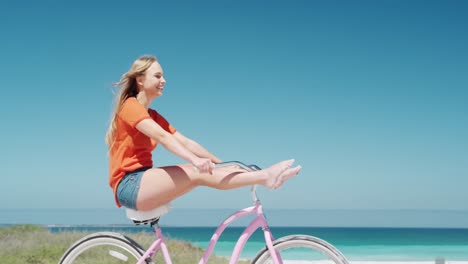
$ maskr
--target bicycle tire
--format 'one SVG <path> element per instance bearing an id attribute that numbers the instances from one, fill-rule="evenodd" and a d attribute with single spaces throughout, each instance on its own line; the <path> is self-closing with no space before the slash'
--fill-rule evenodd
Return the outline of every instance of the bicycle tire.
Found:
<path id="1" fill-rule="evenodd" d="M 60 259 L 59 264 L 70 264 L 91 263 L 95 264 L 122 263 L 136 263 L 143 255 L 145 251 L 139 244 L 130 238 L 118 233 L 110 232 L 97 232 L 84 237 L 73 244 L 64 254 Z M 151 259 L 146 259 L 147 264 L 153 263 Z M 127 262 L 130 258 L 133 261 Z"/>
<path id="2" fill-rule="evenodd" d="M 282 259 L 284 264 L 287 264 L 289 259 L 296 261 L 300 260 L 309 261 L 312 263 L 318 263 L 323 264 L 327 263 L 344 264 L 350 264 L 341 252 L 332 245 L 321 239 L 312 236 L 304 235 L 291 235 L 289 236 L 283 237 L 273 241 L 273 246 L 276 252 L 278 252 Z M 256 256 L 251 263 L 256 264 L 264 264 L 273 263 L 270 253 L 266 245 Z M 288 250 L 288 252 L 284 251 Z"/>

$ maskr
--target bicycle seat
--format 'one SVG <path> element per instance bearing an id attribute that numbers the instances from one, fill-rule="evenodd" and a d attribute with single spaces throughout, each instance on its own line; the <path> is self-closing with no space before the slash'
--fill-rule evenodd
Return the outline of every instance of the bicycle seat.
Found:
<path id="1" fill-rule="evenodd" d="M 127 217 L 133 221 L 135 225 L 141 225 L 141 224 L 145 225 L 149 223 L 152 225 L 158 221 L 161 216 L 167 213 L 168 213 L 171 208 L 171 206 L 169 203 L 147 211 L 141 211 L 128 208 L 126 208 L 126 213 Z"/>

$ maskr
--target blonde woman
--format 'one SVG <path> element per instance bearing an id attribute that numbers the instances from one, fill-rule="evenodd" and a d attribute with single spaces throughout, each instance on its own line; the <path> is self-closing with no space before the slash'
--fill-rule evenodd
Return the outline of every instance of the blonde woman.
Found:
<path id="1" fill-rule="evenodd" d="M 279 188 L 286 180 L 298 174 L 301 169 L 300 165 L 292 168 L 293 160 L 283 161 L 263 170 L 248 172 L 234 166 L 219 168 L 215 168 L 214 164 L 222 161 L 196 142 L 183 135 L 178 131 L 161 115 L 156 111 L 150 108 L 152 101 L 162 95 L 166 81 L 163 70 L 154 56 L 142 56 L 135 61 L 128 72 L 124 74 L 117 84 L 121 89 L 118 95 L 111 123 L 106 135 L 106 142 L 109 148 L 110 164 L 110 185 L 114 192 L 117 205 L 139 210 L 150 210 L 165 204 L 199 186 L 206 186 L 223 190 L 241 187 L 248 185 L 259 184 L 271 189 Z M 169 151 L 188 162 L 187 164 L 157 168 L 153 168 L 152 153 L 157 144 L 161 144 Z"/>

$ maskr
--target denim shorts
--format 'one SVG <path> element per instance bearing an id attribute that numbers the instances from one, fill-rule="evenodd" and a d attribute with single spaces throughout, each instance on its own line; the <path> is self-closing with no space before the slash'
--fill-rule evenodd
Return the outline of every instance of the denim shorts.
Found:
<path id="1" fill-rule="evenodd" d="M 119 184 L 117 188 L 117 197 L 118 201 L 122 206 L 136 210 L 137 199 L 141 180 L 143 175 L 146 170 L 150 169 L 150 167 L 145 167 L 129 172 L 127 172 Z"/>

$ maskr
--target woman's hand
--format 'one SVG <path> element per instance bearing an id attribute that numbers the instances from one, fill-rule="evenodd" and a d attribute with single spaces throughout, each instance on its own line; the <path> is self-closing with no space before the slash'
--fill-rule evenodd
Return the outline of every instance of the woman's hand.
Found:
<path id="1" fill-rule="evenodd" d="M 213 169 L 215 168 L 215 164 L 209 159 L 205 158 L 198 158 L 194 160 L 192 164 L 193 164 L 198 173 L 207 173 L 212 174 Z"/>

